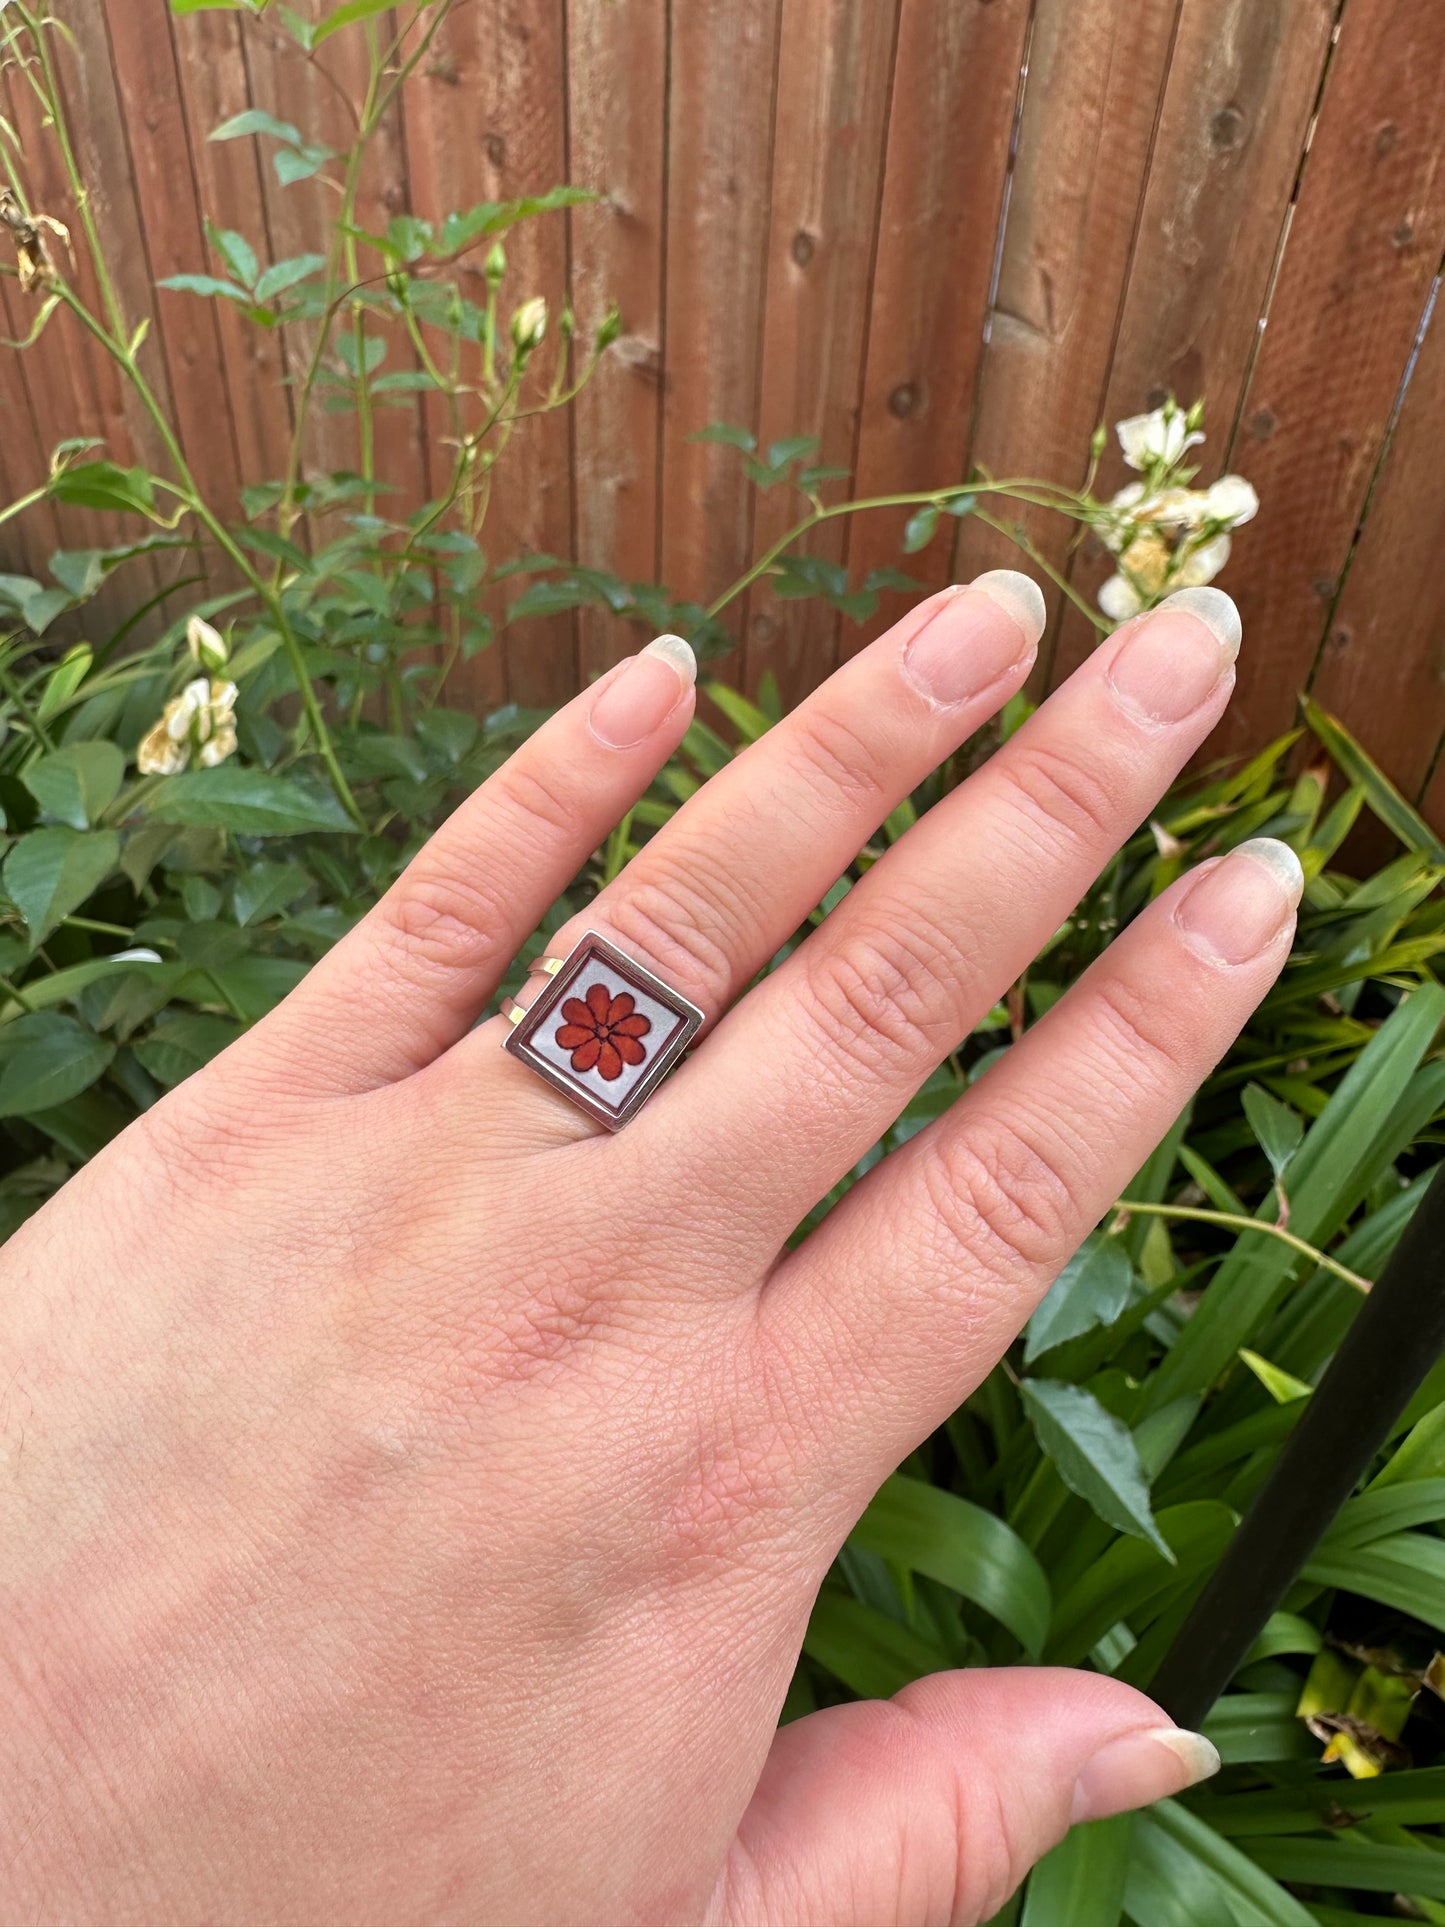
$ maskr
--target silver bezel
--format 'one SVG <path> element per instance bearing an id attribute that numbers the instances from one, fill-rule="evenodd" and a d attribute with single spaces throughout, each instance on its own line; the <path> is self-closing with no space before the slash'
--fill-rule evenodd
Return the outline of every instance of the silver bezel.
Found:
<path id="1" fill-rule="evenodd" d="M 608 1130 L 617 1130 L 634 1116 L 685 1051 L 704 1020 L 704 1013 L 669 985 L 594 930 L 582 935 L 558 970 L 503 1040 L 503 1047 Z M 588 964 L 598 957 L 617 975 L 673 1011 L 679 1019 L 679 1027 L 631 1089 L 623 1105 L 614 1108 L 588 1090 L 582 1083 L 538 1054 L 532 1046 L 533 1037 L 572 992 L 572 987 Z"/>

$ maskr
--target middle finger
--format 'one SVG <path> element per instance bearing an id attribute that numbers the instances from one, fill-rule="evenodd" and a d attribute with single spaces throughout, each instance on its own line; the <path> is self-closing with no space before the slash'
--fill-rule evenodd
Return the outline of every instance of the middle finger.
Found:
<path id="1" fill-rule="evenodd" d="M 685 1195 L 714 1191 L 745 1200 L 750 1233 L 772 1249 L 893 1122 L 914 1091 L 1022 972 L 1215 725 L 1230 696 L 1240 632 L 1233 601 L 1216 589 L 1189 589 L 1118 631 L 970 780 L 943 800 L 874 865 L 811 937 L 726 1018 L 705 1048 L 663 1089 L 631 1128 L 628 1150 L 666 1160 Z"/>

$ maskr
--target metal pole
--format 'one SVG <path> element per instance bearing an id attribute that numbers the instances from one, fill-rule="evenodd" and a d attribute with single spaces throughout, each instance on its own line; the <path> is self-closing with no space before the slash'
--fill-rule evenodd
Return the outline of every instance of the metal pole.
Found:
<path id="1" fill-rule="evenodd" d="M 1292 1587 L 1317 1543 L 1388 1437 L 1391 1429 L 1445 1348 L 1445 1168 L 1441 1164 L 1222 1559 L 1203 1589 L 1147 1689 L 1177 1724 L 1197 1730 L 1230 1681 L 1269 1617 Z"/>

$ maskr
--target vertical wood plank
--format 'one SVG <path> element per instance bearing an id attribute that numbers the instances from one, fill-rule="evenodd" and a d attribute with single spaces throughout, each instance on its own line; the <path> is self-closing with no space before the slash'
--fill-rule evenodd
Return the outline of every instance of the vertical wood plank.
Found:
<path id="1" fill-rule="evenodd" d="M 1207 749 L 1217 756 L 1260 742 L 1288 724 L 1315 660 L 1445 240 L 1445 12 L 1402 0 L 1353 0 L 1346 7 L 1244 411 L 1234 465 L 1256 485 L 1263 507 L 1247 534 L 1257 565 L 1229 581 L 1241 607 L 1246 637 L 1234 701 Z"/>
<path id="2" fill-rule="evenodd" d="M 1177 12 L 1177 0 L 1140 7 L 1132 0 L 1038 0 L 997 290 L 981 381 L 973 459 L 998 479 L 1027 475 L 1076 486 L 1086 473 L 1089 442 L 1099 418 Z M 990 567 L 1028 567 L 1009 540 L 969 518 L 961 524 L 954 570 L 962 580 Z M 1073 526 L 1044 510 L 993 504 L 988 512 L 1020 524 L 1054 568 L 1064 563 Z M 1046 579 L 1041 581 L 1053 618 L 1062 598 Z M 1033 682 L 1046 680 L 1046 648 Z"/>
<path id="3" fill-rule="evenodd" d="M 1349 727 L 1405 795 L 1419 794 L 1445 723 L 1445 476 L 1440 454 L 1445 447 L 1445 317 L 1438 298 L 1380 470 L 1314 680 L 1312 694 L 1325 709 L 1348 720 Z"/>
<path id="4" fill-rule="evenodd" d="M 0 349 L 0 475 L 5 490 L 4 501 L 8 503 L 43 483 L 47 476 L 49 455 L 38 430 L 29 380 L 35 350 Z M 0 527 L 0 567 L 7 573 L 31 574 L 43 579 L 47 558 L 60 544 L 59 528 L 52 503 L 42 502 Z M 20 298 L 16 281 L 8 275 L 0 278 L 0 326 L 8 340 L 24 340 L 34 322 L 34 309 L 29 300 Z"/>
<path id="5" fill-rule="evenodd" d="M 902 0 L 856 460 L 856 490 L 861 497 L 924 489 L 963 478 L 1030 11 L 1027 0 L 996 0 L 990 5 L 937 6 L 933 0 Z M 851 576 L 858 582 L 874 567 L 898 564 L 906 511 L 878 511 L 849 521 L 847 545 Z M 848 655 L 901 614 L 911 597 L 889 591 L 871 624 L 842 626 L 841 651 Z M 940 536 L 929 550 L 902 563 L 909 573 L 935 588 L 949 578 L 948 543 Z"/>
<path id="6" fill-rule="evenodd" d="M 418 79 L 405 129 L 416 210 L 432 220 L 485 199 L 503 200 L 544 191 L 563 182 L 567 174 L 563 0 L 495 0 L 495 4 L 460 10 L 449 19 Z M 573 554 L 569 430 L 564 412 L 554 410 L 519 425 L 499 469 L 483 541 L 494 565 L 526 552 Z M 566 225 L 559 214 L 523 224 L 504 237 L 509 272 L 503 287 L 502 316 L 535 294 L 547 298 L 551 319 L 548 340 L 535 359 L 533 383 L 549 374 L 560 346 L 557 325 L 567 288 Z M 505 684 L 514 700 L 527 704 L 557 703 L 573 693 L 577 681 L 575 623 L 567 614 L 528 621 L 506 637 Z M 457 672 L 454 700 L 489 705 L 501 695 L 502 648 L 496 645 Z M 484 304 L 483 250 L 457 264 L 462 287 Z M 491 604 L 494 616 L 517 591 L 514 583 Z"/>
<path id="7" fill-rule="evenodd" d="M 600 202 L 572 210 L 572 292 L 583 349 L 614 302 L 620 308 L 622 333 L 573 407 L 577 557 L 633 581 L 655 577 L 658 514 L 657 471 L 660 413 L 667 32 L 660 10 L 606 0 L 567 0 L 569 167 L 572 183 L 601 191 Z M 603 609 L 579 610 L 580 671 L 584 681 L 634 649 L 644 638 Z"/>
<path id="8" fill-rule="evenodd" d="M 207 269 L 207 253 L 166 10 L 159 0 L 140 7 L 132 0 L 105 0 L 103 26 L 109 31 L 116 90 L 125 105 L 123 153 L 134 189 L 144 243 L 144 264 L 153 280 Z M 156 302 L 154 320 L 175 408 L 175 423 L 187 460 L 206 499 L 227 519 L 235 517 L 242 480 L 261 480 L 241 475 L 231 416 L 231 383 L 216 379 L 224 364 L 224 346 L 219 324 L 221 303 L 189 297 Z"/>
<path id="9" fill-rule="evenodd" d="M 1112 435 L 1114 421 L 1157 405 L 1171 392 L 1184 404 L 1206 400 L 1208 441 L 1197 453 L 1203 483 L 1222 473 L 1232 428 L 1256 350 L 1259 330 L 1336 16 L 1336 0 L 1184 0 L 1101 419 L 1112 431 L 1096 487 L 1110 493 L 1128 479 Z M 1061 682 L 1096 644 L 1098 633 L 1077 610 L 1065 604 L 1053 655 L 1051 680 Z M 1070 580 L 1091 603 L 1112 564 L 1092 541 L 1076 553 Z M 1253 530 L 1240 539 L 1236 566 L 1249 566 Z"/>
<path id="10" fill-rule="evenodd" d="M 661 486 L 661 576 L 675 592 L 708 602 L 745 568 L 750 549 L 751 494 L 736 450 L 688 439 L 718 419 L 753 428 L 757 423 L 780 0 L 684 0 L 672 14 L 666 262 L 665 386 Z M 719 674 L 735 677 L 740 664 L 731 654 L 716 666 Z M 729 610 L 736 641 L 739 610 Z"/>
<path id="11" fill-rule="evenodd" d="M 218 228 L 241 232 L 263 263 L 275 258 L 265 220 L 260 143 L 251 139 L 211 142 L 211 131 L 252 105 L 239 19 L 226 13 L 207 11 L 170 20 L 191 164 L 202 216 Z M 244 484 L 281 479 L 287 467 L 291 414 L 284 337 L 248 322 L 228 303 L 217 303 L 215 319 L 221 342 L 221 373 L 229 393 L 238 464 Z M 161 290 L 157 301 L 167 335 L 188 325 L 195 315 L 194 297 Z M 188 264 L 189 271 L 217 271 L 219 265 L 204 252 Z"/>
<path id="12" fill-rule="evenodd" d="M 83 434 L 100 438 L 109 458 L 125 463 L 157 454 L 152 436 L 136 441 L 137 404 L 122 383 L 112 360 L 69 312 L 57 311 L 38 343 L 27 354 L 25 375 L 34 407 L 36 427 L 47 457 L 62 440 Z M 38 102 L 19 74 L 8 75 L 10 116 L 23 144 L 22 176 L 33 207 L 65 222 L 75 239 L 74 259 L 66 258 L 67 276 L 92 311 L 99 308 L 99 291 L 76 209 L 52 130 L 42 125 Z M 112 575 L 87 606 L 87 627 L 102 637 L 162 585 L 155 557 L 143 556 Z M 61 546 L 68 548 L 123 546 L 150 532 L 140 517 L 56 507 L 56 520 Z M 66 105 L 74 119 L 74 60 L 58 35 L 52 43 L 64 78 L 69 80 Z M 96 165 L 93 139 L 79 163 L 91 171 Z M 113 248 L 118 239 L 112 230 L 108 237 Z"/>
<path id="13" fill-rule="evenodd" d="M 850 468 L 857 438 L 870 284 L 899 7 L 895 0 L 783 0 L 776 115 L 779 132 L 774 161 L 762 357 L 759 437 L 764 448 L 778 438 L 807 433 L 820 439 L 819 462 Z M 830 668 L 837 623 L 834 612 L 821 602 L 779 602 L 765 581 L 756 584 L 746 603 L 745 684 L 754 691 L 764 671 L 776 674 L 785 705 L 792 706 Z M 755 555 L 772 546 L 806 507 L 795 491 L 779 487 L 757 496 L 751 544 Z M 840 561 L 845 554 L 846 526 L 839 520 L 818 530 L 809 551 Z"/>

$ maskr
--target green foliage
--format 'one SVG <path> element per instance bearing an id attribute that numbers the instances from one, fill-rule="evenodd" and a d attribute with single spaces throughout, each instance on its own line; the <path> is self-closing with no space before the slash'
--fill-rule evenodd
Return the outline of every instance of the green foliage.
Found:
<path id="1" fill-rule="evenodd" d="M 284 181 L 325 206 L 325 248 L 270 261 L 256 230 L 207 229 L 210 257 L 163 284 L 180 298 L 220 301 L 288 342 L 297 428 L 285 473 L 249 480 L 235 524 L 204 498 L 173 437 L 157 471 L 115 461 L 88 435 L 58 447 L 37 496 L 0 510 L 0 524 L 47 501 L 123 517 L 124 543 L 54 554 L 45 577 L 0 574 L 0 1237 L 10 1234 L 83 1160 L 271 1008 L 394 880 L 431 830 L 540 720 L 511 706 L 479 719 L 449 698 L 451 671 L 509 629 L 586 607 L 650 633 L 675 629 L 709 655 L 730 646 L 725 611 L 754 581 L 861 621 L 912 578 L 890 567 L 858 580 L 808 540 L 821 523 L 870 505 L 823 498 L 843 476 L 805 435 L 759 445 L 749 428 L 718 423 L 697 437 L 797 504 L 798 523 L 708 607 L 562 556 L 488 554 L 486 516 L 517 420 L 567 403 L 618 331 L 613 311 L 584 340 L 570 314 L 543 318 L 507 268 L 505 237 L 588 197 L 571 185 L 511 202 L 394 214 L 381 234 L 355 220 L 360 158 L 451 5 L 430 0 L 405 46 L 389 38 L 387 6 L 356 0 L 300 13 L 269 0 L 171 0 L 176 11 L 267 12 L 304 52 L 351 31 L 370 80 L 354 147 L 338 154 L 262 110 L 236 115 L 211 138 L 260 141 Z M 1294 776 L 1300 733 L 1179 787 L 1115 860 L 1014 990 L 940 1068 L 810 1224 L 883 1155 L 919 1132 L 1005 1052 L 1179 871 L 1263 832 L 1292 842 L 1308 880 L 1295 956 L 1244 1036 L 1034 1313 L 1023 1338 L 871 1503 L 821 1590 L 787 1712 L 896 1688 L 934 1668 L 1041 1658 L 1147 1681 L 1350 1322 L 1414 1208 L 1443 1136 L 1445 848 L 1334 719 L 1309 708 L 1322 763 Z M 1220 1782 L 1147 1814 L 1078 1831 L 1048 1858 L 1004 1917 L 1019 1927 L 1194 1927 L 1335 1920 L 1399 1891 L 1424 1919 L 1441 1912 L 1442 1723 L 1428 1666 L 1445 1619 L 1445 1367 L 1438 1368 L 1208 1723 L 1227 1765 Z M 1330 1766 L 1295 1708 L 1315 1655 L 1348 1647 L 1425 1679 L 1402 1743 L 1415 1764 L 1357 1783 Z M 544 923 L 552 932 L 738 750 L 780 719 L 775 686 L 751 700 L 717 681 L 706 691 L 729 737 L 702 723 Z M 1104 512 L 1087 494 L 978 476 L 906 496 L 905 553 L 922 552 L 993 498 L 1025 500 L 1087 522 Z M 425 394 L 447 473 L 433 501 L 399 506 L 373 461 L 377 410 Z M 162 420 L 88 214 L 83 235 L 103 298 L 92 311 L 58 265 L 34 331 L 57 304 L 79 312 L 145 407 Z M 107 635 L 93 599 L 118 571 L 157 548 L 184 550 L 193 606 L 164 600 Z M 950 766 L 899 808 L 778 955 L 782 959 L 957 775 Z M 1404 852 L 1368 879 L 1352 877 L 1340 853 L 1362 813 L 1385 825 Z M 343 412 L 355 427 L 356 466 L 330 471 L 314 460 L 316 419 Z M 32 35 L 28 6 L 0 10 L 0 48 Z M 29 72 L 46 86 L 43 27 Z M 1028 713 L 1022 696 L 1005 712 L 1004 735 Z"/>

